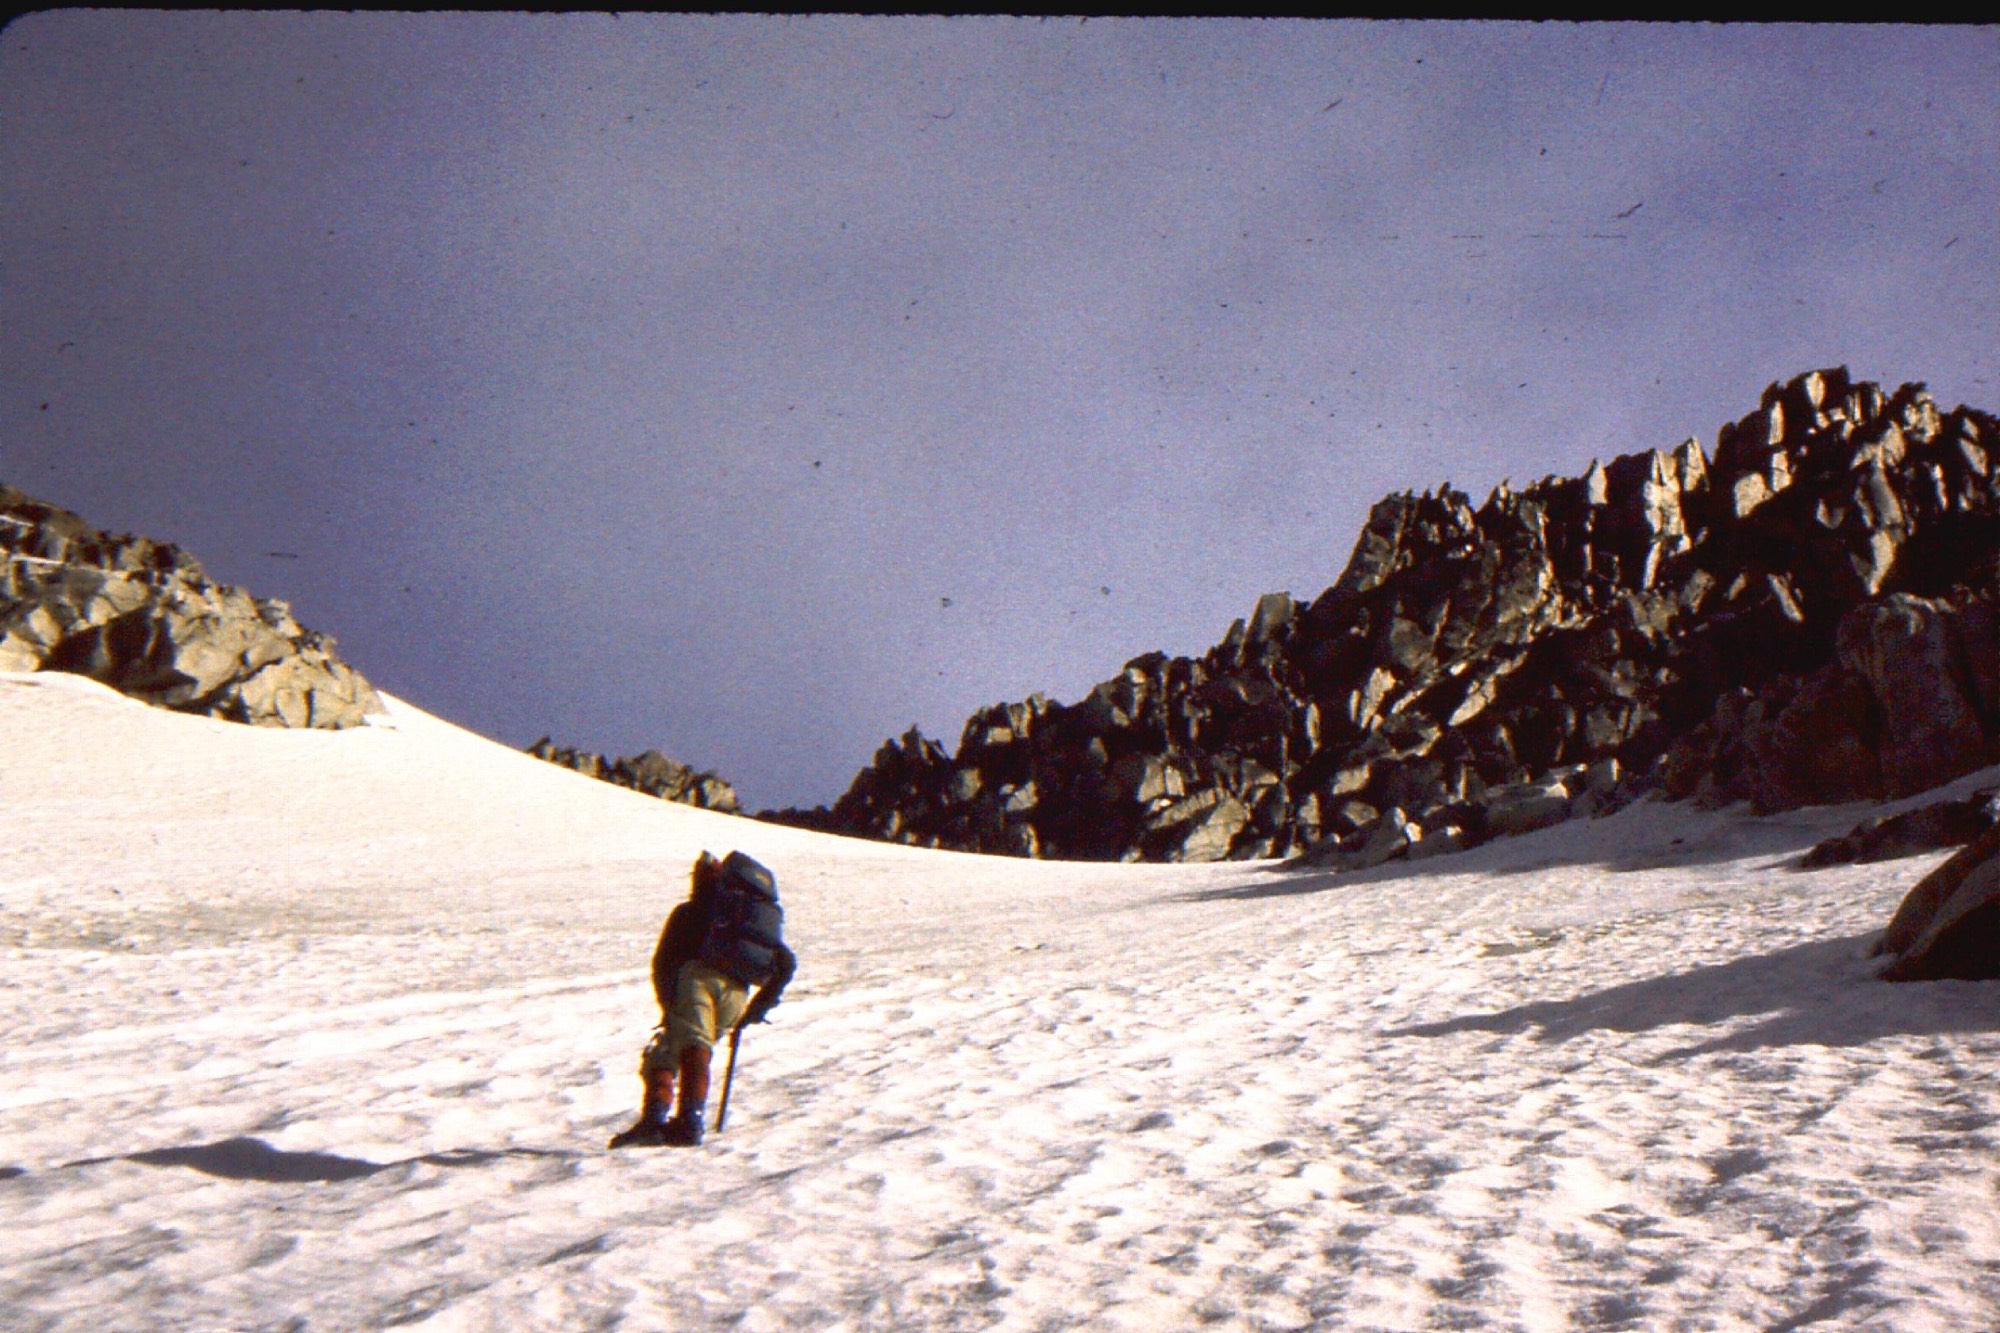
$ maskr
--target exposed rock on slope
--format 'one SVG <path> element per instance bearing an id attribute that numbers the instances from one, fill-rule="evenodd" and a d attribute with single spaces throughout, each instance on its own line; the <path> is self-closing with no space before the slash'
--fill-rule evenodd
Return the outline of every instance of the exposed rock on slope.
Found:
<path id="1" fill-rule="evenodd" d="M 1861 799 L 1892 799 L 1910 795 L 1991 762 L 1996 717 L 2000 717 L 2000 633 L 1991 571 L 1973 573 L 1979 586 L 1961 586 L 1940 599 L 1897 593 L 1855 606 L 1836 623 L 1832 659 L 1811 673 L 1779 675 L 1758 687 L 1739 685 L 1724 695 L 1712 717 L 1669 751 L 1664 768 L 1665 787 L 1671 797 L 1697 796 L 1716 803 L 1747 799 L 1760 812 Z M 1967 550 L 1990 559 L 1984 536 Z"/>
<path id="2" fill-rule="evenodd" d="M 1919 882 L 1904 899 L 1877 946 L 1877 953 L 1892 956 L 1882 975 L 1892 981 L 2000 978 L 2000 825 L 1992 826 Z"/>
<path id="3" fill-rule="evenodd" d="M 1887 393 L 1836 368 L 1770 387 L 1757 410 L 1721 430 L 1713 456 L 1694 440 L 1514 491 L 1503 485 L 1478 507 L 1449 487 L 1377 503 L 1338 582 L 1307 605 L 1273 593 L 1201 658 L 1144 655 L 1072 706 L 1037 697 L 976 713 L 952 753 L 914 731 L 885 745 L 830 812 L 781 812 L 773 817 L 874 838 L 1018 855 L 1169 860 L 1300 855 L 1309 863 L 1351 867 L 1462 846 L 1613 805 L 1651 784 L 1707 801 L 1751 800 L 1760 810 L 1910 793 L 1994 761 L 2000 729 L 2000 655 L 1996 655 L 1995 567 L 2000 548 L 2000 486 L 1990 454 L 2000 443 L 1994 417 L 1963 408 L 1943 413 L 1919 384 Z"/>
<path id="4" fill-rule="evenodd" d="M 333 640 L 299 626 L 285 603 L 212 582 L 194 558 L 173 545 L 96 530 L 77 516 L 0 485 L 0 671 L 58 670 L 86 675 L 154 705 L 259 725 L 332 728 L 356 726 L 382 705 L 369 683 L 335 656 Z"/>
<path id="5" fill-rule="evenodd" d="M 611 760 L 602 755 L 554 745 L 546 736 L 527 748 L 527 752 L 547 761 L 575 770 L 589 776 L 663 799 L 726 813 L 740 813 L 739 797 L 731 785 L 713 772 L 698 772 L 651 749 L 634 756 Z"/>
<path id="6" fill-rule="evenodd" d="M 1818 843 L 1799 860 L 1798 869 L 1815 869 L 1838 864 L 1876 862 L 1920 854 L 1937 849 L 1968 844 L 2000 822 L 2000 789 L 1984 788 L 1964 798 L 1939 801 L 1895 815 L 1871 817 L 1844 834 Z"/>

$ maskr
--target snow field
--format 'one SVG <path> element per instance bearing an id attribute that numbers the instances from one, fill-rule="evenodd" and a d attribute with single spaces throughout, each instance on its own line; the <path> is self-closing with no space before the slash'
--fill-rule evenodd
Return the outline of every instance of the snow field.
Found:
<path id="1" fill-rule="evenodd" d="M 399 704 L 391 726 L 338 735 L 268 732 L 152 711 L 72 677 L 0 676 L 0 967 L 0 1326 L 9 1329 L 1803 1329 L 1990 1330 L 2000 1326 L 2000 1173 L 1994 1160 L 1996 987 L 1875 982 L 1865 948 L 1934 857 L 1797 875 L 1779 863 L 1861 812 L 1811 811 L 1769 821 L 1650 805 L 1443 859 L 1337 880 L 1252 866 L 1072 866 L 959 857 L 820 837 L 653 802 L 512 753 Z M 602 1151 L 636 1106 L 636 1055 L 656 1017 L 644 969 L 694 853 L 738 845 L 777 870 L 802 971 L 771 1024 L 747 1032 L 726 1130 L 697 1153 Z"/>

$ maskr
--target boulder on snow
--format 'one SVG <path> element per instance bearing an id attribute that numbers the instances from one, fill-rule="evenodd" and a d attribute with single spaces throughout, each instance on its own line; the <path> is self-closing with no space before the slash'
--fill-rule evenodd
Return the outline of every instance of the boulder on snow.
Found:
<path id="1" fill-rule="evenodd" d="M 1799 869 L 1815 869 L 1839 864 L 1879 862 L 1967 844 L 2000 822 L 2000 788 L 1987 788 L 1964 798 L 1937 802 L 1892 816 L 1878 816 L 1863 821 L 1845 834 L 1819 842 L 1801 857 Z"/>
<path id="2" fill-rule="evenodd" d="M 1893 956 L 1881 975 L 1891 981 L 2000 978 L 2000 824 L 1994 825 L 1921 880 L 1903 900 L 1877 946 L 1876 952 Z"/>
<path id="3" fill-rule="evenodd" d="M 1571 796 L 1561 782 L 1546 781 L 1504 785 L 1489 790 L 1484 805 L 1486 831 L 1497 836 L 1510 836 L 1535 831 L 1563 821 L 1571 815 Z"/>

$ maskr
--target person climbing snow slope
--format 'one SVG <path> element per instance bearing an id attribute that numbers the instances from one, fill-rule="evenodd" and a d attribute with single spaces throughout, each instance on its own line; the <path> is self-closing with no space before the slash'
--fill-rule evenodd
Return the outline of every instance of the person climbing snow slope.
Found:
<path id="1" fill-rule="evenodd" d="M 782 941 L 782 917 L 774 877 L 766 867 L 738 850 L 719 861 L 704 850 L 691 871 L 689 897 L 669 914 L 652 959 L 652 981 L 663 1019 L 642 1054 L 643 1103 L 636 1123 L 610 1140 L 609 1147 L 694 1146 L 702 1143 L 712 1050 L 718 1039 L 742 1025 L 764 1022 L 794 974 L 797 958 Z M 669 1120 L 678 1075 L 679 1105 Z"/>

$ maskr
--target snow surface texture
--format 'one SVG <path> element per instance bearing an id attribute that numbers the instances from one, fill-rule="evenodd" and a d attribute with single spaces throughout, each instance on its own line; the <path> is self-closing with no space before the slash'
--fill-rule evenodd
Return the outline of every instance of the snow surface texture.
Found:
<path id="1" fill-rule="evenodd" d="M 0 951 L 0 1326 L 12 1329 L 1741 1329 L 1993 1329 L 2000 1326 L 1994 984 L 1880 984 L 1865 951 L 1907 887 L 1942 856 L 1797 874 L 1781 862 L 1866 813 L 1855 806 L 1758 820 L 1650 804 L 1444 859 L 1335 880 L 1256 867 L 1069 865 L 987 859 L 833 839 L 649 800 L 485 741 L 392 700 L 388 724 L 342 734 L 262 730 L 148 709 L 74 676 L 0 676 Z M 695 853 L 742 847 L 778 872 L 802 971 L 772 1023 L 746 1034 L 727 1130 L 697 1152 L 602 1150 L 635 1110 L 637 1055 L 656 1016 L 644 971 Z"/>

